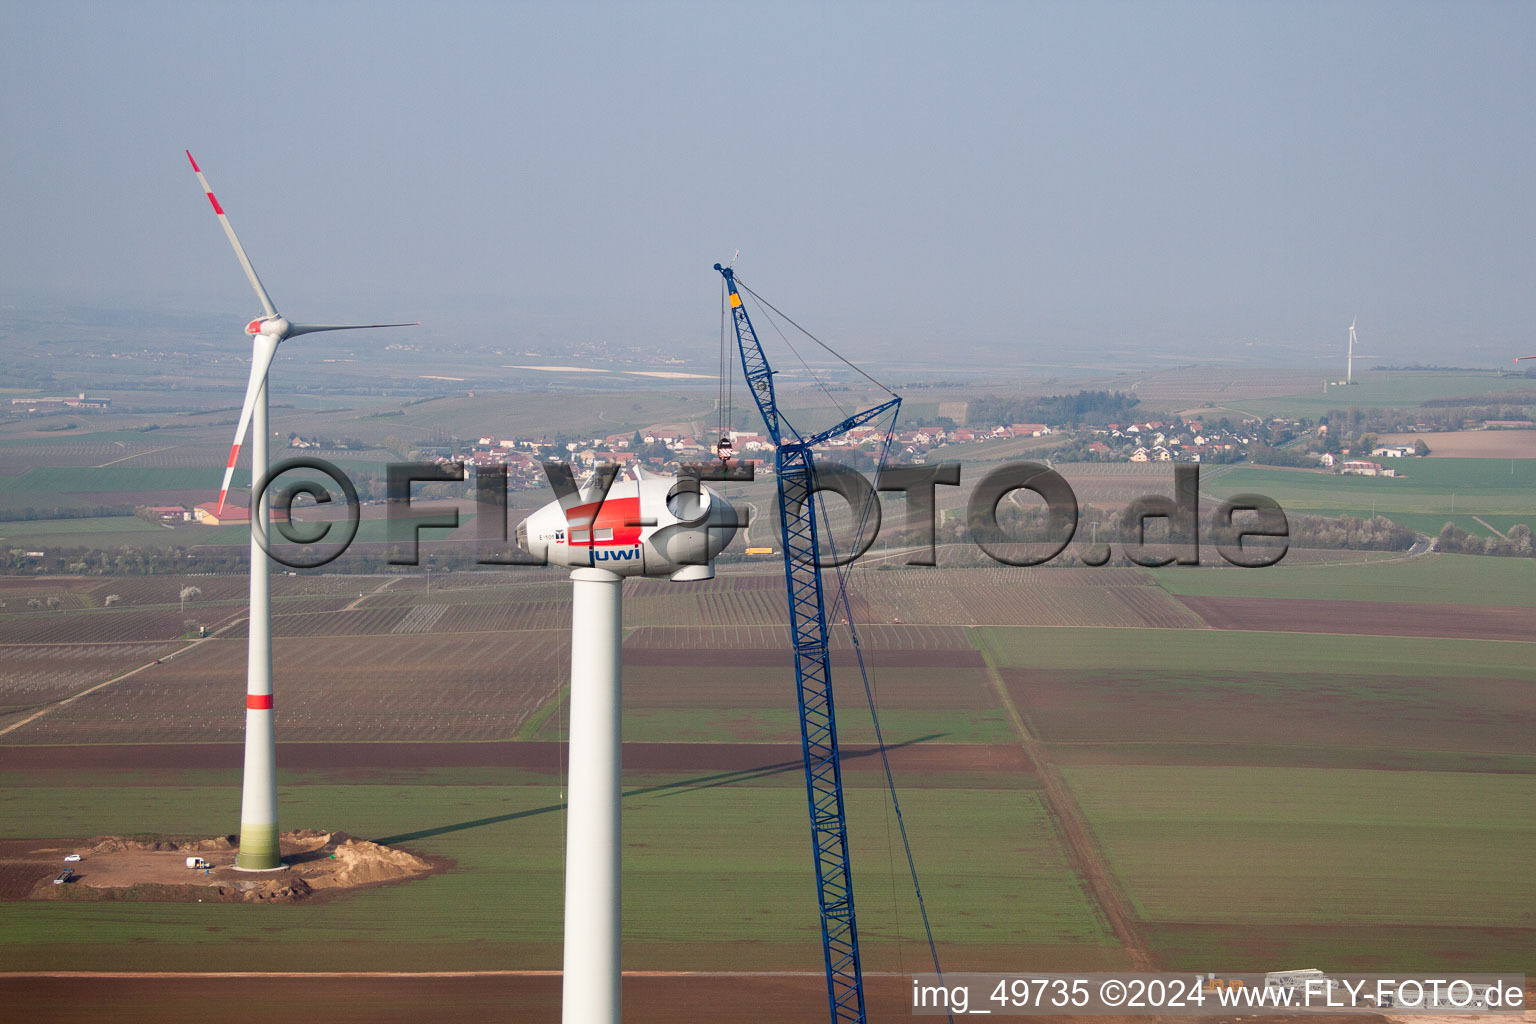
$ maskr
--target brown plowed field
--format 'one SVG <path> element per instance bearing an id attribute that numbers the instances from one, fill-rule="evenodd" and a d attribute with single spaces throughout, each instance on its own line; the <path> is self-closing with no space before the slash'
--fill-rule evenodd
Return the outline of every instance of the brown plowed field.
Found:
<path id="1" fill-rule="evenodd" d="M 418 591 L 407 596 L 411 599 L 384 605 L 367 596 L 354 608 L 319 609 L 307 601 L 303 607 L 279 604 L 274 609 L 272 628 L 274 637 L 361 637 L 408 631 L 401 627 L 412 613 L 423 606 L 433 606 L 444 609 L 432 627 L 434 633 L 497 632 L 544 629 L 570 629 L 570 604 L 550 601 L 521 601 L 444 604 L 436 601 L 436 595 Z M 229 630 L 224 636 L 236 638 L 246 636 L 246 625 L 240 624 Z M 379 595 L 398 599 L 403 595 Z M 358 603 L 337 600 L 343 604 Z"/>
<path id="2" fill-rule="evenodd" d="M 188 620 L 213 628 L 245 612 L 244 605 L 225 604 L 214 606 L 189 606 L 184 614 L 176 607 L 147 610 L 107 610 L 71 614 L 57 612 L 0 618 L 0 644 L 136 642 L 175 639 L 186 632 Z"/>
<path id="3" fill-rule="evenodd" d="M 1334 748 L 1358 753 L 1369 749 L 1435 751 L 1445 754 L 1528 754 L 1532 749 L 1529 723 L 1536 712 L 1536 697 L 1526 679 L 1462 678 L 1449 687 L 1443 679 L 1411 680 L 1396 676 L 1302 674 L 1278 670 L 1196 675 L 1152 669 L 1111 675 L 1080 671 L 1000 669 L 1010 695 L 1047 744 L 1118 743 L 1137 745 L 1156 763 L 1159 744 L 1193 745 L 1195 754 L 1182 756 L 1178 763 L 1201 763 L 1200 748 L 1240 744 L 1307 749 Z"/>
<path id="4" fill-rule="evenodd" d="M 501 767 L 558 772 L 565 756 L 562 743 L 549 741 L 505 743 L 278 743 L 277 764 L 287 770 L 380 768 Z M 235 770 L 242 764 L 242 746 L 237 743 L 197 743 L 189 744 L 122 744 L 71 746 L 0 746 L 0 771 L 59 769 L 94 771 L 149 769 Z M 802 764 L 802 753 L 799 744 L 685 743 L 624 743 L 623 764 L 626 772 L 746 771 Z M 947 771 L 1028 772 L 1028 764 L 1018 747 L 1007 745 L 918 744 L 888 749 L 893 768 L 912 773 Z M 844 745 L 845 771 L 881 770 L 875 747 Z"/>
<path id="5" fill-rule="evenodd" d="M 1380 445 L 1411 445 L 1421 438 L 1431 449 L 1430 458 L 1536 458 L 1536 430 L 1480 430 L 1426 433 L 1422 434 L 1381 434 L 1377 440 Z"/>
<path id="6" fill-rule="evenodd" d="M 1536 642 L 1536 615 L 1527 607 L 1354 602 L 1268 598 L 1182 596 L 1177 599 L 1211 626 L 1220 629 L 1502 640 Z"/>
<path id="7" fill-rule="evenodd" d="M 7 602 L 7 610 L 19 610 L 11 602 L 19 598 L 23 606 L 26 599 L 31 597 L 44 598 L 52 594 L 88 593 L 108 582 L 98 577 L 12 576 L 0 576 L 0 600 Z"/>
<path id="8" fill-rule="evenodd" d="M 164 659 L 183 645 L 173 643 L 133 643 L 129 644 L 56 644 L 0 646 L 0 709 L 31 709 L 66 697 L 96 683 L 109 679 L 159 658 Z"/>
<path id="9" fill-rule="evenodd" d="M 965 580 L 956 572 L 947 572 L 948 586 L 941 589 L 932 586 L 932 577 L 906 577 L 898 573 L 882 574 L 879 586 L 865 586 L 853 598 L 854 616 L 861 623 L 926 623 L 959 625 L 1102 626 L 1196 628 L 1203 623 L 1165 592 L 1141 579 L 1129 585 L 1106 585 L 1110 578 L 1126 579 L 1122 572 L 1100 577 L 1085 569 L 1073 574 L 1065 570 L 1019 577 L 1016 582 L 998 583 L 998 574 L 978 569 L 974 579 Z M 1044 580 L 1080 577 L 1079 585 L 1052 584 Z"/>
<path id="10" fill-rule="evenodd" d="M 568 635 L 564 630 L 479 634 L 428 633 L 362 637 L 278 639 L 274 645 L 276 704 L 282 733 L 287 739 L 306 741 L 403 741 L 453 737 L 461 741 L 508 739 L 568 677 Z M 246 645 L 241 639 L 213 639 L 111 686 L 78 699 L 5 736 L 2 743 L 102 743 L 236 741 L 243 735 L 241 707 L 246 675 Z"/>
<path id="11" fill-rule="evenodd" d="M 70 866 L 60 860 L 44 861 L 14 862 L 0 865 L 0 900 L 17 900 L 25 898 L 39 882 L 55 876 L 63 869 Z"/>

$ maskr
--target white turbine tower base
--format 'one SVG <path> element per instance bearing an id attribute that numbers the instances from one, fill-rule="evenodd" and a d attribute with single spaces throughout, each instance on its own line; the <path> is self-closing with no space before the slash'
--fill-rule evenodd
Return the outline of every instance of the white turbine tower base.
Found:
<path id="1" fill-rule="evenodd" d="M 237 428 L 223 478 L 216 515 L 221 517 L 242 444 L 250 427 L 252 490 L 249 512 L 251 540 L 250 597 L 244 764 L 240 840 L 235 865 L 237 870 L 266 871 L 282 869 L 276 806 L 275 741 L 270 618 L 269 505 L 265 494 L 255 495 L 255 483 L 268 472 L 268 371 L 279 345 L 286 339 L 304 334 L 342 330 L 406 326 L 414 324 L 341 325 L 291 323 L 276 310 L 224 211 L 189 150 L 186 156 L 265 312 L 246 324 L 245 331 L 252 339 L 252 367 Z"/>
<path id="2" fill-rule="evenodd" d="M 570 569 L 573 589 L 562 1006 L 562 1024 L 619 1024 L 621 1008 L 621 692 L 622 583 L 625 576 L 665 576 L 677 582 L 713 579 L 713 559 L 731 541 L 738 524 L 734 507 L 709 488 L 635 471 L 635 478 L 574 491 L 536 511 L 516 527 L 517 543 L 524 551 Z"/>
<path id="3" fill-rule="evenodd" d="M 620 822 L 622 577 L 606 569 L 578 568 L 571 573 L 573 586 L 565 909 L 562 996 L 563 1024 L 594 1024 L 620 1021 L 621 826 Z"/>
<path id="4" fill-rule="evenodd" d="M 262 541 L 268 536 L 269 522 L 268 502 L 265 495 L 250 508 L 250 613 L 248 633 L 248 661 L 242 801 L 239 845 L 234 868 L 249 871 L 276 870 L 282 868 L 279 841 L 275 768 L 275 731 L 271 661 L 270 612 L 270 560 Z M 253 475 L 268 465 L 268 406 L 266 382 L 264 378 L 253 402 L 251 452 Z"/>

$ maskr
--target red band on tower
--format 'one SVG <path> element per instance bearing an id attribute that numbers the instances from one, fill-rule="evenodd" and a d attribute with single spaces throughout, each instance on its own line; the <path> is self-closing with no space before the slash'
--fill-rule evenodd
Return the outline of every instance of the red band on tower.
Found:
<path id="1" fill-rule="evenodd" d="M 254 710 L 269 710 L 273 709 L 273 696 L 269 694 L 265 695 L 247 694 L 247 708 Z"/>

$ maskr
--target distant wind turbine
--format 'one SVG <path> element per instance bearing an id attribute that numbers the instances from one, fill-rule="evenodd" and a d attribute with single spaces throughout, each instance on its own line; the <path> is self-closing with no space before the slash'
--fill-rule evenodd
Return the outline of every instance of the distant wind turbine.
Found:
<path id="1" fill-rule="evenodd" d="M 236 867 L 243 870 L 274 870 L 281 867 L 277 822 L 270 627 L 269 561 L 266 546 L 269 517 L 266 496 L 255 494 L 255 483 L 269 470 L 267 374 L 279 343 L 291 337 L 325 331 L 410 326 L 415 324 L 336 325 L 292 323 L 279 314 L 252 265 L 224 211 L 191 153 L 185 153 L 265 312 L 248 323 L 244 331 L 253 338 L 253 362 L 239 421 L 223 479 L 216 516 L 221 514 L 247 428 L 251 429 L 252 492 L 249 514 L 251 536 L 250 601 L 244 776 L 240 836 Z"/>
<path id="2" fill-rule="evenodd" d="M 1353 348 L 1356 340 L 1356 325 L 1357 317 L 1352 319 L 1349 329 L 1348 355 L 1347 364 L 1346 384 L 1353 384 L 1352 373 Z"/>

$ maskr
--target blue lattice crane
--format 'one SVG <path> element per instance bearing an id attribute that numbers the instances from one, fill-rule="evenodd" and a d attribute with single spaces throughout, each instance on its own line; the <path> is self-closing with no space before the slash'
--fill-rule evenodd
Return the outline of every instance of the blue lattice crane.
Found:
<path id="1" fill-rule="evenodd" d="M 862 1022 L 866 1020 L 830 666 L 827 619 L 818 528 L 815 447 L 886 415 L 894 419 L 902 401 L 898 396 L 849 416 L 827 430 L 803 436 L 778 409 L 772 371 L 744 305 L 732 269 L 714 264 L 725 280 L 745 380 L 775 447 L 779 515 L 813 851 L 819 899 L 829 1002 L 833 1022 Z"/>

